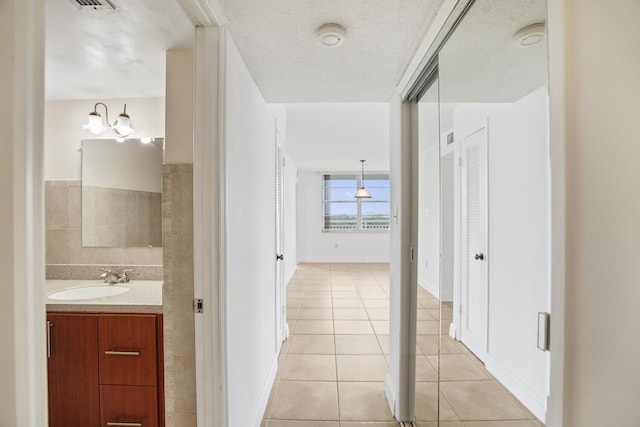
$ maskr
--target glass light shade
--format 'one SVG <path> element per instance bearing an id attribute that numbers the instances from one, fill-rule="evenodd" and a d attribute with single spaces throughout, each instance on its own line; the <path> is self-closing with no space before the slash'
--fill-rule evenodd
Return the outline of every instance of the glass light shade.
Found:
<path id="1" fill-rule="evenodd" d="M 114 122 L 113 129 L 116 134 L 121 137 L 126 137 L 134 131 L 131 125 L 131 121 L 128 115 L 124 114 L 120 114 L 117 120 Z"/>
<path id="2" fill-rule="evenodd" d="M 355 195 L 355 198 L 371 198 L 372 196 L 370 192 L 364 187 L 360 187 L 362 188 L 358 189 Z"/>
<path id="3" fill-rule="evenodd" d="M 83 125 L 83 128 L 89 131 L 94 134 L 98 134 L 102 132 L 106 129 L 102 120 L 101 116 L 95 112 L 91 112 L 88 116 L 88 123 L 85 125 Z"/>

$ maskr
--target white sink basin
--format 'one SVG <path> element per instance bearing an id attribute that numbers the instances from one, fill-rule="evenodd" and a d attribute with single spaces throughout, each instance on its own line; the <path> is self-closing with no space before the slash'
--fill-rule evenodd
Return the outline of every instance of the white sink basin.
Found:
<path id="1" fill-rule="evenodd" d="M 128 287 L 120 285 L 111 285 L 105 284 L 103 285 L 90 285 L 65 289 L 52 294 L 47 298 L 54 300 L 80 300 L 102 298 L 126 293 L 132 290 Z"/>

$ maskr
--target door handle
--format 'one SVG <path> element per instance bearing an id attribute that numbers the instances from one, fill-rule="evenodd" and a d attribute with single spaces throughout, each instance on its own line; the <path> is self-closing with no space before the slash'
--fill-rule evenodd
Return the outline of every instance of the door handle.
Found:
<path id="1" fill-rule="evenodd" d="M 475 254 L 475 260 L 484 260 L 484 254 L 482 253 L 478 253 L 480 254 Z"/>
<path id="2" fill-rule="evenodd" d="M 51 328 L 55 326 L 51 321 L 47 321 L 47 329 L 46 333 L 47 343 L 47 358 L 51 357 L 52 350 L 51 345 Z"/>
<path id="3" fill-rule="evenodd" d="M 281 255 L 276 255 L 276 261 L 281 260 L 285 259 L 284 258 L 283 254 L 279 254 Z"/>
<path id="4" fill-rule="evenodd" d="M 130 427 L 141 427 L 143 426 L 142 421 L 136 422 L 125 422 L 115 421 L 111 421 L 106 423 L 107 426 L 111 426 Z"/>
<path id="5" fill-rule="evenodd" d="M 120 356 L 140 356 L 140 351 L 120 351 L 113 349 L 115 350 L 108 350 L 104 352 L 105 355 Z"/>

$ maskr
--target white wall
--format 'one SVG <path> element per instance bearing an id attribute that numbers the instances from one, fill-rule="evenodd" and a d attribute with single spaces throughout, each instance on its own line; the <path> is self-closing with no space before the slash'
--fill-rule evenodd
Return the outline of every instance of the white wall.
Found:
<path id="1" fill-rule="evenodd" d="M 520 383 L 525 384 L 531 395 L 525 397 L 522 390 L 517 394 L 540 417 L 544 418 L 546 403 L 547 354 L 537 349 L 537 312 L 549 312 L 550 277 L 549 272 L 549 140 L 547 87 L 542 87 L 514 103 L 509 108 L 489 116 L 489 179 L 489 241 L 488 256 L 489 278 L 489 355 L 494 365 L 487 364 L 506 385 L 513 389 Z"/>
<path id="2" fill-rule="evenodd" d="M 421 152 L 419 156 L 418 175 L 419 194 L 418 203 L 418 210 L 420 216 L 418 230 L 418 284 L 438 298 L 440 297 L 440 205 L 439 151 L 437 144 Z"/>
<path id="3" fill-rule="evenodd" d="M 538 417 L 544 419 L 546 410 L 548 355 L 537 348 L 537 313 L 549 311 L 550 278 L 549 273 L 549 197 L 549 140 L 547 87 L 542 87 L 512 104 L 461 104 L 454 109 L 453 127 L 456 138 L 454 149 L 458 150 L 458 140 L 486 125 L 488 132 L 488 194 L 489 228 L 487 258 L 489 274 L 489 301 L 488 352 L 484 361 L 488 369 Z"/>
<path id="4" fill-rule="evenodd" d="M 638 398 L 640 394 L 640 342 L 637 338 L 640 322 L 638 273 L 640 220 L 640 142 L 638 135 L 640 84 L 640 2 L 629 0 L 603 2 L 595 0 L 570 1 L 564 0 L 564 20 L 559 6 L 550 17 L 553 24 L 563 26 L 554 34 L 568 38 L 560 57 L 552 57 L 564 63 L 552 62 L 555 79 L 550 82 L 553 108 L 566 106 L 564 123 L 554 122 L 566 131 L 566 274 L 564 394 L 564 427 L 593 427 L 598 426 L 635 427 L 639 425 Z M 552 144 L 562 144 L 562 139 L 553 139 Z"/>
<path id="5" fill-rule="evenodd" d="M 82 128 L 87 121 L 88 112 L 92 112 L 95 102 L 104 102 L 109 108 L 109 118 L 112 123 L 122 111 L 123 104 L 127 103 L 127 113 L 130 115 L 135 132 L 130 137 L 150 136 L 155 137 L 164 137 L 165 133 L 164 104 L 164 97 L 150 98 L 113 99 L 60 101 L 49 101 L 45 103 L 45 153 L 44 172 L 45 180 L 81 180 L 81 140 L 85 139 L 108 138 L 114 138 L 114 133 L 108 130 L 97 136 Z M 105 118 L 103 108 L 99 106 L 97 111 Z"/>
<path id="6" fill-rule="evenodd" d="M 82 176 L 83 184 L 91 186 L 162 193 L 162 175 L 163 153 L 161 140 L 147 144 L 143 144 L 138 140 L 128 140 L 120 144 L 114 140 L 86 140 L 83 144 L 83 157 Z"/>
<path id="7" fill-rule="evenodd" d="M 165 147 L 165 158 L 167 164 L 193 163 L 194 96 L 194 54 L 192 49 L 166 50 L 166 99 L 171 101 L 166 103 L 164 117 L 168 117 L 166 128 Z"/>
<path id="8" fill-rule="evenodd" d="M 375 170 L 384 171 L 389 169 L 389 125 L 388 120 L 389 108 L 387 103 L 341 102 L 343 103 L 301 103 L 287 104 L 287 151 L 300 169 L 308 170 L 351 171 L 360 167 L 359 159 L 367 159 L 367 170 Z"/>
<path id="9" fill-rule="evenodd" d="M 275 376 L 277 365 L 275 287 L 275 119 L 229 35 L 224 48 L 226 52 L 225 72 L 226 77 L 225 136 L 227 175 L 227 226 L 226 239 L 227 247 L 226 262 L 227 292 L 226 296 L 228 413 L 229 426 L 259 426 Z"/>
<path id="10" fill-rule="evenodd" d="M 298 262 L 389 262 L 389 233 L 385 232 L 323 232 L 322 211 L 322 173 L 316 171 L 298 170 L 297 215 L 297 254 Z"/>
<path id="11" fill-rule="evenodd" d="M 454 155 L 451 153 L 441 157 L 441 187 L 442 191 L 441 198 L 441 272 L 440 299 L 443 301 L 453 301 L 454 291 L 454 280 L 455 274 L 454 270 L 455 250 L 455 234 L 454 230 L 455 226 L 455 194 L 454 190 L 455 176 Z"/>
<path id="12" fill-rule="evenodd" d="M 284 180 L 284 204 L 283 208 L 284 218 L 284 265 L 285 283 L 289 283 L 297 268 L 297 189 L 298 171 L 295 164 L 289 155 L 285 153 Z"/>

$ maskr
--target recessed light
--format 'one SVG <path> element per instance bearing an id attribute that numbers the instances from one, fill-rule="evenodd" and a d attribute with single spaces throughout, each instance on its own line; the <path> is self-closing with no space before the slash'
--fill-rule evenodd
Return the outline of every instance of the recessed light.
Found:
<path id="1" fill-rule="evenodd" d="M 339 46 L 343 42 L 346 31 L 344 27 L 338 24 L 332 23 L 328 23 L 320 26 L 317 30 L 317 35 L 323 45 L 329 47 L 334 47 Z"/>
<path id="2" fill-rule="evenodd" d="M 544 40 L 545 36 L 545 23 L 536 23 L 525 27 L 521 29 L 514 34 L 514 38 L 521 46 L 525 47 L 532 46 Z"/>

